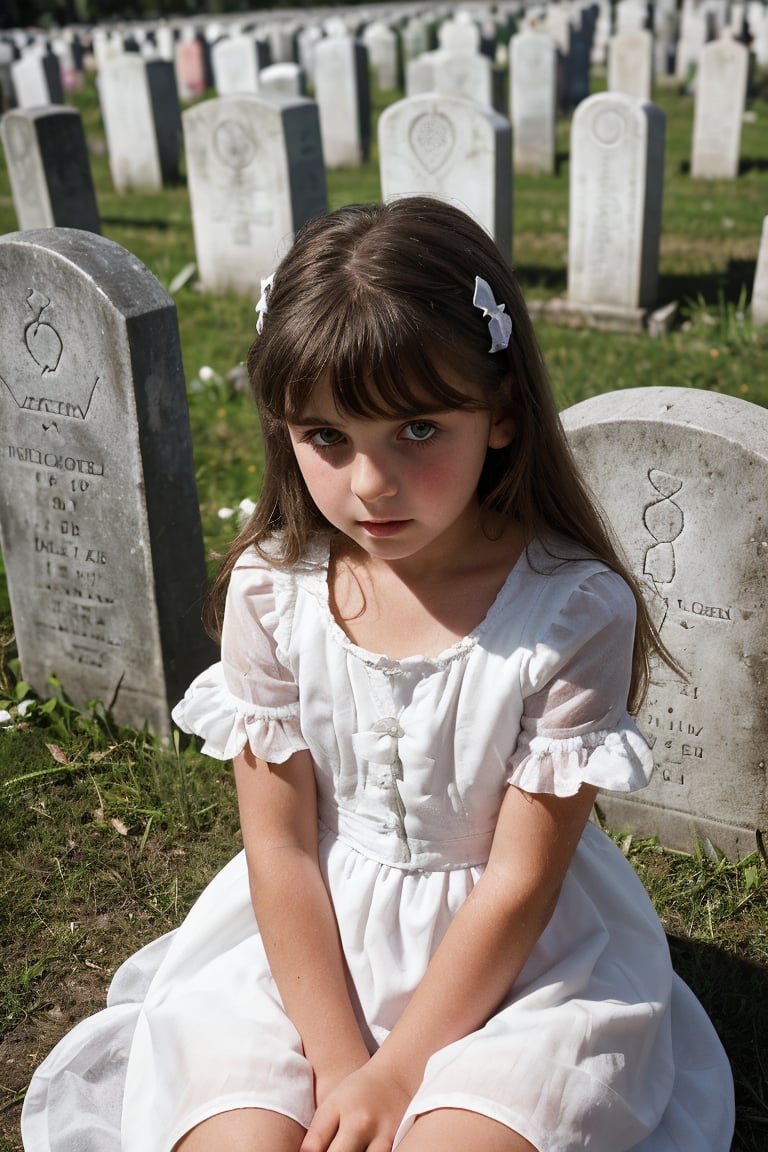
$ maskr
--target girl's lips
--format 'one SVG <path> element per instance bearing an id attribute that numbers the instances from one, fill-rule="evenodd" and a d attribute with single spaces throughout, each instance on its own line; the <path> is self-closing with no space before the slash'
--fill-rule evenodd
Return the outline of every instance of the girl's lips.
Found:
<path id="1" fill-rule="evenodd" d="M 360 525 L 369 535 L 377 537 L 383 537 L 395 535 L 406 527 L 411 522 L 408 520 L 391 520 L 387 521 L 361 521 Z"/>

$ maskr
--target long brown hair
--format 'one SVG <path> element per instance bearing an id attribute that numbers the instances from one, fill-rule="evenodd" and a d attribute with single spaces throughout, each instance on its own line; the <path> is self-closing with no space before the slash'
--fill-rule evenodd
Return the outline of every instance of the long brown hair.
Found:
<path id="1" fill-rule="evenodd" d="M 262 545 L 279 537 L 278 563 L 295 564 L 305 556 L 313 535 L 333 531 L 312 502 L 296 463 L 286 424 L 304 409 L 314 387 L 321 379 L 329 382 L 338 410 L 352 416 L 405 416 L 423 413 L 425 393 L 440 407 L 467 408 L 477 404 L 440 375 L 439 364 L 454 366 L 497 408 L 513 414 L 517 434 L 508 448 L 489 449 L 478 493 L 484 506 L 516 518 L 528 540 L 556 533 L 584 547 L 624 577 L 638 601 L 630 706 L 637 709 L 648 686 L 650 659 L 655 655 L 674 665 L 656 632 L 637 584 L 580 475 L 562 429 L 537 340 L 517 280 L 489 236 L 465 213 L 445 202 L 425 197 L 404 197 L 385 204 L 351 205 L 313 220 L 302 231 L 276 271 L 262 330 L 249 351 L 248 370 L 262 425 L 266 465 L 256 511 L 228 551 L 207 603 L 206 622 L 211 634 L 219 634 L 229 576 L 243 550 Z M 489 355 L 488 323 L 472 302 L 476 274 L 485 279 L 514 322 L 508 350 Z"/>

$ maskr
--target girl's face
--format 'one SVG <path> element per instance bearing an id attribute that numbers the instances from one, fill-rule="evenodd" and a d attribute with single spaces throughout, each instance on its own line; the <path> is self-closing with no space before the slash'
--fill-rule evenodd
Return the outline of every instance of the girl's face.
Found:
<path id="1" fill-rule="evenodd" d="M 297 462 L 312 499 L 327 521 L 372 556 L 391 562 L 415 557 L 432 560 L 472 544 L 479 529 L 477 488 L 488 448 L 501 448 L 510 443 L 515 432 L 510 419 L 498 417 L 488 408 L 434 410 L 434 401 L 425 397 L 425 412 L 398 418 L 366 418 L 339 413 L 327 382 L 316 386 L 306 407 L 288 427 Z M 446 372 L 449 384 L 461 382 Z"/>

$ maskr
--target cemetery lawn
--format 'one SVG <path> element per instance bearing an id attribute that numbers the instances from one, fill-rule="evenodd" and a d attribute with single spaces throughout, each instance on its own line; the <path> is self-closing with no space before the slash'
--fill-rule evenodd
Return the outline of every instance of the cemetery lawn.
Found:
<path id="1" fill-rule="evenodd" d="M 4 961 L 0 977 L 0 1152 L 19 1152 L 19 1109 L 31 1071 L 69 1026 L 102 1006 L 110 978 L 125 955 L 177 924 L 205 883 L 241 846 L 233 784 L 226 766 L 202 757 L 191 743 L 161 745 L 146 733 L 116 727 L 99 701 L 79 712 L 54 682 L 49 700 L 37 700 L 20 678 L 5 580 L 0 564 L 0 710 L 11 711 L 13 723 L 0 730 L 0 931 Z M 673 385 L 720 391 L 768 407 L 768 330 L 752 331 L 748 307 L 763 216 L 768 209 L 768 75 L 758 76 L 742 138 L 742 170 L 737 181 L 691 181 L 688 171 L 694 102 L 671 87 L 658 90 L 655 98 L 668 117 L 659 304 L 679 303 L 675 329 L 657 338 L 539 325 L 540 337 L 561 408 L 608 390 L 647 385 Z M 242 366 L 254 331 L 254 301 L 231 295 L 216 297 L 195 290 L 192 220 L 184 181 L 155 195 L 113 192 L 93 79 L 80 94 L 67 98 L 83 112 L 104 234 L 138 256 L 173 294 L 177 303 L 207 557 L 212 572 L 236 522 L 218 514 L 258 495 L 261 461 L 257 420 L 244 387 Z M 768 1145 L 768 858 L 761 842 L 745 860 L 731 864 L 709 843 L 689 857 L 623 836 L 619 828 L 611 831 L 647 887 L 669 934 L 676 966 L 705 1003 L 729 1052 L 736 1076 L 738 1117 L 734 1152 L 762 1152 Z M 514 266 L 531 301 L 565 293 L 568 213 L 568 123 L 559 125 L 557 176 L 515 178 Z M 328 173 L 329 207 L 380 197 L 375 144 L 369 165 Z M 0 231 L 15 231 L 16 222 L 4 160 L 0 156 Z M 395 96 L 374 93 L 376 114 Z"/>

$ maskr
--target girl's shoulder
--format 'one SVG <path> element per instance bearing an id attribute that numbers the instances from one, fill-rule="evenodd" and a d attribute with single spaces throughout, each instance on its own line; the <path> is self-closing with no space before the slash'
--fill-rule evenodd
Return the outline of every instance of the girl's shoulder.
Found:
<path id="1" fill-rule="evenodd" d="M 610 616 L 616 614 L 633 618 L 636 610 L 635 594 L 622 575 L 585 547 L 564 537 L 551 535 L 538 538 L 531 543 L 524 554 L 526 576 L 531 582 L 536 615 L 549 612 L 583 619 L 586 609 L 591 615 Z"/>
<path id="2" fill-rule="evenodd" d="M 259 571 L 272 574 L 277 578 L 295 579 L 327 572 L 330 553 L 330 535 L 324 534 L 313 537 L 304 556 L 296 562 L 288 563 L 285 559 L 280 532 L 256 544 L 252 544 L 245 548 L 233 566 L 233 575 L 238 572 Z"/>

